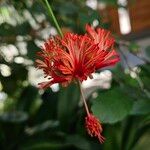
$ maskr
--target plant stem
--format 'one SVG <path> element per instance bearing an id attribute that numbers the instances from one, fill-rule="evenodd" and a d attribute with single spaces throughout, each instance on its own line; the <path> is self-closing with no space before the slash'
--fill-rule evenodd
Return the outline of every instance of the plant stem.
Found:
<path id="1" fill-rule="evenodd" d="M 80 92 L 81 92 L 81 96 L 85 107 L 85 109 L 87 113 L 87 115 L 90 115 L 90 113 L 85 99 L 83 91 L 81 84 L 82 83 L 78 80 Z"/>
<path id="2" fill-rule="evenodd" d="M 59 25 L 53 12 L 51 6 L 48 2 L 48 0 L 44 0 L 47 7 L 49 16 L 51 17 L 56 27 L 57 31 L 62 38 L 63 36 L 63 34 Z"/>

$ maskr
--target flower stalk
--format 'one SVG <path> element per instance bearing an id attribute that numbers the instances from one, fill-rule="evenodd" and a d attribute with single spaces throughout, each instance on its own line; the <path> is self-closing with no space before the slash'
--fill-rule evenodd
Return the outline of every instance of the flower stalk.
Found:
<path id="1" fill-rule="evenodd" d="M 56 27 L 57 31 L 62 38 L 63 36 L 63 34 L 60 27 L 54 14 L 52 10 L 51 6 L 48 2 L 48 0 L 44 0 L 47 7 L 49 16 L 51 17 Z"/>
<path id="2" fill-rule="evenodd" d="M 90 113 L 85 99 L 83 91 L 82 86 L 80 81 L 78 81 L 80 91 L 81 95 L 85 108 L 85 109 L 87 113 L 87 115 L 90 115 Z"/>

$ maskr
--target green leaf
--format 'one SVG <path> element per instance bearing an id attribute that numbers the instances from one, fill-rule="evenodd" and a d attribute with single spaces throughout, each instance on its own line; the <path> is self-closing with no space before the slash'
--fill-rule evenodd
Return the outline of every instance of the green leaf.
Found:
<path id="1" fill-rule="evenodd" d="M 148 100 L 137 100 L 139 101 L 135 101 L 133 105 L 133 107 L 131 113 L 133 115 L 139 115 L 142 114 L 140 115 L 144 114 L 142 115 L 150 113 L 150 101 Z"/>
<path id="2" fill-rule="evenodd" d="M 72 85 L 68 85 L 70 86 L 66 88 L 62 88 L 60 91 L 58 105 L 58 119 L 59 119 L 63 129 L 68 130 L 70 125 L 69 123 L 71 123 L 73 119 L 73 118 L 76 114 L 76 109 L 78 105 L 78 103 L 80 99 L 79 89 L 77 85 L 73 84 L 70 84 Z M 68 125 L 68 129 L 67 127 Z"/>
<path id="3" fill-rule="evenodd" d="M 121 88 L 117 87 L 114 88 L 100 93 L 99 94 L 99 95 L 93 102 L 92 110 L 94 114 L 95 115 L 99 118 L 102 123 L 115 123 L 122 120 L 123 119 L 129 114 L 132 108 L 132 103 L 133 103 L 131 98 L 126 95 Z"/>

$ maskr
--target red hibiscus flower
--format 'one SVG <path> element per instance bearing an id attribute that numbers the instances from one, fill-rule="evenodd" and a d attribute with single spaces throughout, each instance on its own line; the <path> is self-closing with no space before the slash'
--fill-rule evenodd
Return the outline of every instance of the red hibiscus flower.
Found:
<path id="1" fill-rule="evenodd" d="M 45 88 L 50 86 L 55 83 L 60 83 L 64 86 L 66 86 L 71 82 L 77 80 L 82 81 L 87 79 L 87 77 L 90 77 L 92 73 L 99 69 L 103 67 L 110 66 L 116 64 L 119 60 L 118 54 L 116 52 L 114 48 L 114 39 L 111 35 L 110 32 L 99 28 L 95 31 L 91 26 L 87 25 L 86 29 L 88 33 L 84 35 L 79 35 L 71 33 L 69 33 L 65 34 L 63 38 L 58 37 L 50 38 L 44 45 L 41 52 L 37 54 L 42 58 L 36 60 L 37 66 L 39 69 L 43 69 L 45 76 L 49 78 L 49 81 L 40 83 L 40 88 Z"/>
<path id="2" fill-rule="evenodd" d="M 84 105 L 87 113 L 87 117 L 85 119 L 85 124 L 88 134 L 92 136 L 97 137 L 102 144 L 105 138 L 101 135 L 102 131 L 102 127 L 99 121 L 95 116 L 90 113 L 84 97 L 83 92 L 81 88 L 81 82 L 87 79 L 87 77 L 91 77 L 91 74 L 102 67 L 111 66 L 115 64 L 119 61 L 119 57 L 114 48 L 114 39 L 111 35 L 110 32 L 103 29 L 98 28 L 97 30 L 93 29 L 91 26 L 87 25 L 86 28 L 87 33 L 85 35 L 81 35 L 70 33 L 65 34 L 63 38 L 59 37 L 55 37 L 51 38 L 46 42 L 45 42 L 41 52 L 38 53 L 41 59 L 36 59 L 37 67 L 43 70 L 46 78 L 47 76 L 50 81 L 40 83 L 40 88 L 46 88 L 50 86 L 55 83 L 60 83 L 64 86 L 66 86 L 73 81 L 78 81 L 80 85 L 81 94 L 83 99 Z"/>

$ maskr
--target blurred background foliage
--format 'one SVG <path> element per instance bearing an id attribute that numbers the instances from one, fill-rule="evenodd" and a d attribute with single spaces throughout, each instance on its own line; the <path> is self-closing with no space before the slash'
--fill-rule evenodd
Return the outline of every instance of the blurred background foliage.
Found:
<path id="1" fill-rule="evenodd" d="M 67 88 L 62 88 L 57 85 L 44 91 L 37 88 L 37 83 L 43 80 L 41 72 L 36 70 L 34 66 L 34 61 L 36 57 L 36 53 L 44 41 L 51 35 L 56 35 L 56 30 L 47 13 L 43 0 L 1 0 L 0 3 L 0 150 L 56 150 L 60 149 L 79 150 L 141 150 L 141 149 L 148 150 L 150 145 L 149 143 L 150 133 L 150 85 L 150 67 L 149 65 L 150 49 L 149 45 L 145 50 L 147 58 L 138 56 L 141 52 L 142 48 L 134 42 L 129 42 L 123 41 L 114 33 L 117 39 L 116 47 L 121 57 L 121 62 L 113 68 L 108 68 L 98 71 L 97 74 L 106 77 L 111 75 L 110 85 L 102 88 L 97 86 L 85 88 L 85 94 L 87 98 L 88 105 L 91 106 L 92 112 L 100 119 L 103 124 L 104 131 L 103 133 L 106 138 L 106 142 L 102 145 L 95 139 L 88 136 L 85 130 L 84 123 L 85 112 L 80 101 L 80 94 L 76 85 L 72 84 Z M 84 27 L 86 23 L 107 28 L 111 27 L 111 23 L 102 21 L 103 17 L 97 9 L 93 9 L 87 5 L 85 0 L 50 0 L 53 10 L 64 33 L 68 31 L 83 33 L 85 32 Z M 142 65 L 131 66 L 122 48 L 123 47 L 144 62 Z M 117 0 L 102 0 L 107 5 L 113 7 L 123 7 L 117 4 Z M 95 81 L 98 82 L 99 78 Z"/>

